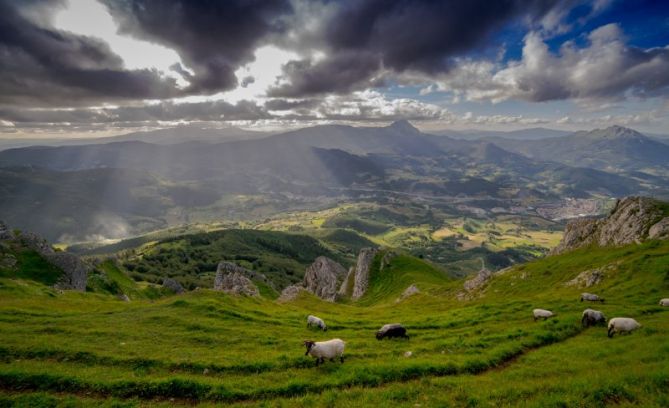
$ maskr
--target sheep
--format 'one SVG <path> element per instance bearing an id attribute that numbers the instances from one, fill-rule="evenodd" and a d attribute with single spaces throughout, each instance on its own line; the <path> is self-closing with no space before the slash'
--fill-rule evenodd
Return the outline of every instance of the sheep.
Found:
<path id="1" fill-rule="evenodd" d="M 316 366 L 324 362 L 325 358 L 333 361 L 335 357 L 339 357 L 342 364 L 345 360 L 343 355 L 345 346 L 345 342 L 339 338 L 320 342 L 315 342 L 311 340 L 307 340 L 303 343 L 306 347 L 306 351 L 305 356 L 310 355 L 316 358 Z"/>
<path id="2" fill-rule="evenodd" d="M 603 303 L 605 300 L 597 295 L 589 293 L 582 293 L 580 299 L 582 303 L 584 300 L 594 302 L 598 301 Z"/>
<path id="3" fill-rule="evenodd" d="M 406 330 L 401 324 L 397 323 L 393 323 L 391 324 L 387 324 L 377 331 L 376 336 L 377 340 L 381 340 L 385 338 L 393 338 L 397 337 L 404 338 L 408 340 L 409 336 L 406 334 Z"/>
<path id="4" fill-rule="evenodd" d="M 534 309 L 533 311 L 534 321 L 535 321 L 540 318 L 542 318 L 545 320 L 551 317 L 554 317 L 555 315 L 554 313 L 548 310 L 540 309 Z"/>
<path id="5" fill-rule="evenodd" d="M 594 310 L 588 308 L 583 311 L 582 318 L 582 326 L 585 327 L 592 326 L 606 322 L 606 319 L 604 315 L 601 311 Z"/>
<path id="6" fill-rule="evenodd" d="M 661 299 L 659 303 L 660 306 L 669 306 L 669 298 L 663 298 L 665 299 Z"/>
<path id="7" fill-rule="evenodd" d="M 327 327 L 325 323 L 321 318 L 311 315 L 310 314 L 307 318 L 307 327 L 314 326 L 318 327 L 324 331 L 324 332 L 327 331 Z"/>
<path id="8" fill-rule="evenodd" d="M 608 337 L 612 338 L 615 333 L 628 333 L 641 327 L 641 326 L 635 319 L 623 317 L 617 317 L 609 320 L 608 327 Z"/>

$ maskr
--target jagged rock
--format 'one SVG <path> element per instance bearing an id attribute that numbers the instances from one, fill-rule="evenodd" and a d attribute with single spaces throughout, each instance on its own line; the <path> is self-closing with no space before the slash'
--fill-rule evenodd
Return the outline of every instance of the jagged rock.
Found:
<path id="1" fill-rule="evenodd" d="M 343 297 L 349 295 L 349 288 L 351 284 L 352 286 L 352 279 L 354 279 L 355 270 L 355 266 L 351 266 L 348 270 L 346 276 L 342 282 L 338 292 L 339 297 Z"/>
<path id="2" fill-rule="evenodd" d="M 565 286 L 571 286 L 581 288 L 585 288 L 593 286 L 599 283 L 603 280 L 605 276 L 605 272 L 614 268 L 615 267 L 611 265 L 607 265 L 606 267 L 597 269 L 587 270 L 580 273 L 573 279 L 565 283 Z"/>
<path id="3" fill-rule="evenodd" d="M 648 234 L 648 239 L 669 239 L 669 217 L 665 217 L 660 221 L 655 224 L 649 229 Z"/>
<path id="4" fill-rule="evenodd" d="M 413 284 L 408 287 L 407 287 L 396 301 L 397 302 L 399 302 L 413 295 L 420 293 L 420 291 L 416 285 L 414 284 Z"/>
<path id="5" fill-rule="evenodd" d="M 562 240 L 558 246 L 552 250 L 550 254 L 558 254 L 589 245 L 608 246 L 618 246 L 643 241 L 650 238 L 669 238 L 669 217 L 665 217 L 657 200 L 645 197 L 626 197 L 618 201 L 609 215 L 602 219 L 583 219 L 570 222 L 567 226 Z"/>
<path id="6" fill-rule="evenodd" d="M 237 272 L 234 272 L 223 275 L 218 283 L 218 287 L 215 287 L 216 290 L 220 290 L 226 293 L 230 294 L 252 296 L 259 296 L 259 291 L 256 285 L 248 278 L 241 273 Z"/>
<path id="7" fill-rule="evenodd" d="M 170 278 L 165 278 L 162 285 L 163 287 L 168 289 L 172 291 L 176 294 L 181 294 L 185 292 L 184 288 L 183 287 L 179 282 L 174 279 Z"/>
<path id="8" fill-rule="evenodd" d="M 365 294 L 369 284 L 369 273 L 373 259 L 378 252 L 378 250 L 374 248 L 362 248 L 358 256 L 354 274 L 354 281 L 352 299 L 357 300 Z"/>
<path id="9" fill-rule="evenodd" d="M 43 238 L 39 235 L 31 232 L 21 232 L 18 237 L 21 243 L 28 248 L 33 250 L 37 252 L 42 255 L 51 254 L 55 252 L 49 243 Z"/>
<path id="10" fill-rule="evenodd" d="M 0 221 L 0 240 L 5 240 L 10 239 L 12 234 L 8 227 L 4 222 Z"/>
<path id="11" fill-rule="evenodd" d="M 214 290 L 222 290 L 222 282 L 225 275 L 236 272 L 246 277 L 251 280 L 258 281 L 263 283 L 275 290 L 277 289 L 272 282 L 263 274 L 255 271 L 249 270 L 233 263 L 225 261 L 221 261 L 218 265 L 214 283 Z"/>
<path id="12" fill-rule="evenodd" d="M 463 288 L 468 292 L 472 292 L 480 288 L 493 276 L 493 272 L 484 267 L 478 272 L 476 276 L 464 282 Z"/>
<path id="13" fill-rule="evenodd" d="M 347 272 L 345 268 L 336 262 L 324 256 L 319 256 L 306 270 L 303 283 L 306 290 L 327 301 L 333 302 L 336 298 L 337 292 L 337 288 L 345 277 Z"/>
<path id="14" fill-rule="evenodd" d="M 12 269 L 16 266 L 17 262 L 17 260 L 15 256 L 11 254 L 0 254 L 0 268 L 5 269 Z"/>
<path id="15" fill-rule="evenodd" d="M 280 296 L 279 296 L 278 300 L 282 302 L 292 301 L 296 299 L 302 291 L 307 291 L 304 287 L 297 285 L 292 285 L 287 287 L 282 291 Z"/>
<path id="16" fill-rule="evenodd" d="M 69 290 L 85 291 L 87 283 L 89 268 L 78 256 L 65 252 L 56 252 L 41 255 L 50 263 L 56 266 L 62 270 L 63 274 L 54 286 L 60 289 Z"/>
<path id="17" fill-rule="evenodd" d="M 125 294 L 121 293 L 122 294 L 117 295 L 117 298 L 122 301 L 126 302 L 130 302 L 130 298 Z"/>

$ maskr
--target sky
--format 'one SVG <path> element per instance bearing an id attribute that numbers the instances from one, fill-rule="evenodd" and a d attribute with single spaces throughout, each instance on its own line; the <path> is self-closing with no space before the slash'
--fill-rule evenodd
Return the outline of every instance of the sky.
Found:
<path id="1" fill-rule="evenodd" d="M 0 133 L 1 137 L 98 136 L 186 124 L 208 127 L 236 127 L 277 130 L 329 123 L 376 126 L 405 118 L 424 130 L 451 129 L 507 130 L 536 127 L 575 130 L 622 125 L 646 132 L 669 134 L 669 2 L 640 0 L 456 0 L 424 1 L 392 0 L 237 0 L 215 1 L 177 0 L 0 0 Z"/>

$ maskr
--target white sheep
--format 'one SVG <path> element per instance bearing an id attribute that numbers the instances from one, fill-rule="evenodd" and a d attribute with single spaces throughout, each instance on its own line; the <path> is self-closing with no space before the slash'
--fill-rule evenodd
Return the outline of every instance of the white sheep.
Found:
<path id="1" fill-rule="evenodd" d="M 600 311 L 595 310 L 587 308 L 583 311 L 582 316 L 582 326 L 587 327 L 593 325 L 595 325 L 606 322 L 606 318 L 604 314 Z"/>
<path id="2" fill-rule="evenodd" d="M 310 314 L 307 318 L 307 327 L 314 326 L 318 327 L 324 331 L 327 331 L 327 327 L 325 323 L 321 318 L 311 315 Z"/>
<path id="3" fill-rule="evenodd" d="M 659 303 L 660 306 L 669 306 L 669 298 L 663 298 L 665 299 L 661 299 Z"/>
<path id="4" fill-rule="evenodd" d="M 305 340 L 303 344 L 306 346 L 306 351 L 305 356 L 310 355 L 316 359 L 316 365 L 322 364 L 326 358 L 332 361 L 337 357 L 339 357 L 342 364 L 344 361 L 343 355 L 345 346 L 345 342 L 339 338 L 321 342 L 316 342 L 309 340 Z"/>
<path id="5" fill-rule="evenodd" d="M 594 302 L 598 301 L 603 303 L 605 301 L 604 298 L 602 298 L 595 294 L 587 293 L 582 293 L 581 296 L 581 302 L 585 301 L 583 300 Z"/>
<path id="6" fill-rule="evenodd" d="M 545 320 L 551 317 L 555 316 L 556 315 L 552 312 L 548 310 L 540 309 L 534 309 L 533 311 L 534 321 L 535 321 L 540 318 L 542 318 Z"/>
<path id="7" fill-rule="evenodd" d="M 641 327 L 641 326 L 635 319 L 623 317 L 617 317 L 609 320 L 608 327 L 608 337 L 612 338 L 615 333 L 628 333 Z"/>

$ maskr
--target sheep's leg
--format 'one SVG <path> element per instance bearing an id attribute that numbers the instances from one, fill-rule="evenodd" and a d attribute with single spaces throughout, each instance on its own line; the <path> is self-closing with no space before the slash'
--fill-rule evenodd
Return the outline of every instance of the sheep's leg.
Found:
<path id="1" fill-rule="evenodd" d="M 344 357 L 342 354 L 340 357 L 340 361 L 343 365 L 344 361 Z"/>

